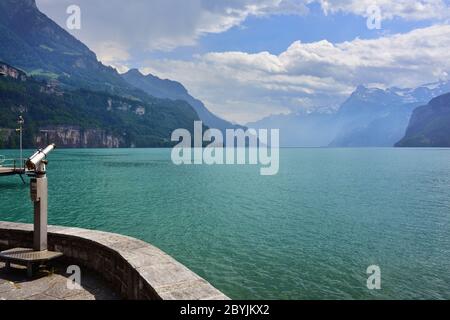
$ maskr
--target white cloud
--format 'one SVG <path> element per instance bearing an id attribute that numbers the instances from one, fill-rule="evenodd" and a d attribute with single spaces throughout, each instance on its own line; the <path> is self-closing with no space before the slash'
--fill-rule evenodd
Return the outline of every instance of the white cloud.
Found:
<path id="1" fill-rule="evenodd" d="M 241 122 L 252 121 L 274 113 L 285 113 L 289 110 L 308 109 L 312 106 L 337 106 L 358 84 L 406 87 L 413 87 L 445 77 L 450 69 L 450 25 L 438 25 L 421 29 L 404 34 L 399 34 L 371 40 L 356 39 L 352 41 L 335 44 L 325 41 L 310 43 L 295 42 L 284 52 L 277 56 L 266 52 L 254 54 L 238 52 L 211 53 L 198 57 L 193 61 L 161 60 L 147 62 L 145 71 L 155 73 L 160 76 L 179 80 L 186 85 L 193 95 L 204 100 L 213 111 L 226 118 Z"/>
<path id="2" fill-rule="evenodd" d="M 95 51 L 111 43 L 117 43 L 121 45 L 123 50 L 146 51 L 156 50 L 169 51 L 177 47 L 195 45 L 200 36 L 209 33 L 220 33 L 239 25 L 250 16 L 263 16 L 284 14 L 299 15 L 309 12 L 303 0 L 188 0 L 136 0 L 126 3 L 122 0 L 37 0 L 38 7 L 65 28 L 65 22 L 67 18 L 66 9 L 69 5 L 75 4 L 80 6 L 82 15 L 82 30 L 67 30 L 85 42 Z M 99 57 L 104 61 L 104 56 L 99 53 Z"/>
<path id="3" fill-rule="evenodd" d="M 448 3 L 444 0 L 317 0 L 320 4 L 325 13 L 334 13 L 338 12 L 351 13 L 362 16 L 367 16 L 367 10 L 370 6 L 375 5 L 381 9 L 381 14 L 383 19 L 391 19 L 398 17 L 407 20 L 445 19 L 450 17 L 450 11 Z"/>
<path id="4" fill-rule="evenodd" d="M 97 45 L 96 54 L 103 59 L 101 59 L 104 64 L 109 65 L 117 69 L 121 73 L 127 72 L 130 68 L 128 62 L 131 57 L 128 51 L 123 48 L 120 44 L 113 42 L 102 42 Z"/>
<path id="5" fill-rule="evenodd" d="M 137 52 L 157 50 L 169 51 L 175 48 L 185 46 L 193 46 L 202 35 L 210 33 L 221 33 L 241 24 L 250 16 L 260 17 L 283 14 L 296 15 L 303 15 L 309 13 L 308 4 L 319 3 L 325 13 L 332 14 L 339 12 L 350 13 L 366 17 L 368 7 L 376 3 L 381 8 L 383 19 L 391 19 L 397 17 L 408 20 L 441 19 L 450 17 L 449 5 L 443 0 L 286 0 L 134 0 L 126 3 L 122 0 L 36 0 L 39 8 L 64 27 L 67 17 L 66 10 L 69 5 L 75 4 L 80 6 L 82 14 L 82 30 L 68 30 L 83 41 L 87 43 L 90 48 L 99 53 L 99 58 L 103 61 L 107 61 L 100 49 L 112 43 L 119 44 L 123 50 L 130 52 Z"/>

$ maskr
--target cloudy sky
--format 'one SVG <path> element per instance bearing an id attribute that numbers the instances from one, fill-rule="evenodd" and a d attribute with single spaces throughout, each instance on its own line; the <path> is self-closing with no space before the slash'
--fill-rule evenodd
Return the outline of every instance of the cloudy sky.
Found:
<path id="1" fill-rule="evenodd" d="M 359 84 L 382 87 L 413 87 L 425 83 L 448 79 L 450 71 L 450 0 L 127 0 L 36 0 L 40 9 L 66 29 L 67 8 L 74 4 L 81 8 L 81 30 L 67 30 L 87 44 L 103 63 L 114 66 L 122 73 L 130 68 L 138 68 L 143 72 L 182 82 L 194 96 L 202 100 L 211 111 L 229 120 L 241 123 L 257 120 L 269 115 L 338 106 Z M 379 29 L 374 28 L 380 20 Z"/>

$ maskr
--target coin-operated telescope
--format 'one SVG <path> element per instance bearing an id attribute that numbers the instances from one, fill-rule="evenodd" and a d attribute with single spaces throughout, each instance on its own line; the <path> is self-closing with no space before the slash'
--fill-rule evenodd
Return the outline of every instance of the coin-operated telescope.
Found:
<path id="1" fill-rule="evenodd" d="M 48 184 L 46 174 L 47 156 L 56 146 L 52 144 L 44 149 L 40 149 L 27 159 L 26 164 L 26 169 L 22 170 L 31 178 L 30 185 L 31 198 L 34 204 L 34 229 L 33 248 L 15 248 L 0 252 L 0 261 L 5 262 L 6 269 L 10 268 L 12 263 L 27 266 L 27 275 L 31 278 L 35 267 L 62 256 L 62 252 L 54 252 L 48 251 L 47 234 L 48 206 Z"/>
<path id="2" fill-rule="evenodd" d="M 55 149 L 55 144 L 51 144 L 44 149 L 40 149 L 31 156 L 26 162 L 26 166 L 28 170 L 38 172 L 43 171 L 45 174 L 45 164 L 46 166 L 47 162 L 45 159 L 49 153 Z"/>
<path id="3" fill-rule="evenodd" d="M 31 198 L 34 203 L 34 242 L 33 249 L 36 251 L 47 251 L 47 233 L 48 211 L 48 183 L 46 173 L 46 166 L 49 162 L 45 159 L 49 153 L 55 149 L 55 145 L 52 144 L 44 149 L 40 149 L 29 158 L 26 162 L 27 174 L 32 177 L 30 183 L 30 188 Z"/>

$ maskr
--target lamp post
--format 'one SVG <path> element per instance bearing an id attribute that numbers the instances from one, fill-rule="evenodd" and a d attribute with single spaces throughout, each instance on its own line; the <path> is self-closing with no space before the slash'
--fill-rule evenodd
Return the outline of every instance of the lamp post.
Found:
<path id="1" fill-rule="evenodd" d="M 18 121 L 19 127 L 17 130 L 19 131 L 20 137 L 20 166 L 22 169 L 24 164 L 23 161 L 23 130 L 24 120 L 22 116 L 23 115 L 20 115 Z"/>

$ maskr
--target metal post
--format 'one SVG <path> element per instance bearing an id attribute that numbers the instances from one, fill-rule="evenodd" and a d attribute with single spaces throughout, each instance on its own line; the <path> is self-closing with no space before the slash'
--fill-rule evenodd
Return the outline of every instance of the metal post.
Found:
<path id="1" fill-rule="evenodd" d="M 20 127 L 20 166 L 23 167 L 23 140 L 22 136 L 23 138 L 22 131 L 22 124 Z"/>
<path id="2" fill-rule="evenodd" d="M 36 251 L 47 251 L 47 233 L 48 211 L 48 184 L 47 177 L 45 173 L 45 164 L 43 163 L 38 166 L 36 178 L 32 178 L 30 186 L 31 186 L 31 196 L 34 203 L 34 240 L 33 249 Z"/>
<path id="3" fill-rule="evenodd" d="M 46 173 L 46 167 L 47 163 L 46 156 L 56 147 L 53 143 L 44 149 L 40 149 L 26 161 L 26 167 L 27 169 L 34 172 L 35 175 L 30 184 L 30 188 L 31 198 L 34 203 L 34 251 L 47 251 L 47 231 L 48 209 L 48 185 Z"/>
<path id="4" fill-rule="evenodd" d="M 20 135 L 20 166 L 22 169 L 24 165 L 23 158 L 23 128 L 24 120 L 22 116 L 19 116 L 18 125 L 19 123 L 19 130 L 18 128 Z"/>

